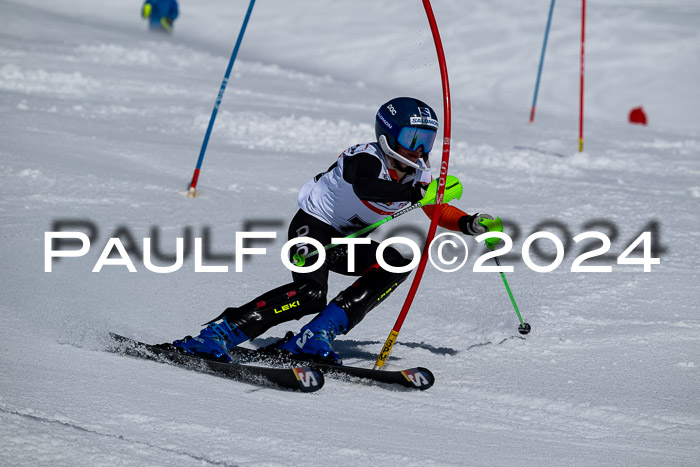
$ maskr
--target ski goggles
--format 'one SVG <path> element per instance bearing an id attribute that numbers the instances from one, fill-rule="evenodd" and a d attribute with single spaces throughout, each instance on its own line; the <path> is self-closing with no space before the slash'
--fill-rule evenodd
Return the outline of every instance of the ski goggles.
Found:
<path id="1" fill-rule="evenodd" d="M 400 129 L 397 139 L 397 142 L 403 147 L 411 151 L 414 151 L 421 147 L 424 154 L 428 154 L 432 149 L 437 133 L 435 130 L 416 127 L 405 126 Z"/>

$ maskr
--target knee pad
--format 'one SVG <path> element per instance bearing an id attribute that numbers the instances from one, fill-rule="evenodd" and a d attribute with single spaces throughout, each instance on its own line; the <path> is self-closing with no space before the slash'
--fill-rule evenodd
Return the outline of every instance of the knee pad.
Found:
<path id="1" fill-rule="evenodd" d="M 409 275 L 410 271 L 402 273 L 393 273 L 380 268 L 379 265 L 375 265 L 369 269 L 354 283 L 335 297 L 332 301 L 342 308 L 347 314 L 349 323 L 348 330 L 352 329 L 355 326 L 365 317 L 367 313 L 387 298 Z M 409 264 L 409 261 L 404 259 L 403 264 L 393 264 L 397 267 Z"/>

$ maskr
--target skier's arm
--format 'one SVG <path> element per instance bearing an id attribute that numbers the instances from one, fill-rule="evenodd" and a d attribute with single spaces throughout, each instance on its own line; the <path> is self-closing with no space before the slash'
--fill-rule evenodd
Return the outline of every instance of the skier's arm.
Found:
<path id="1" fill-rule="evenodd" d="M 468 235 L 478 236 L 480 234 L 486 232 L 486 228 L 477 222 L 479 218 L 483 218 L 494 219 L 490 214 L 481 214 L 477 213 L 473 215 L 469 215 L 461 210 L 448 204 L 444 204 L 441 210 L 438 225 L 444 228 L 455 231 L 460 231 Z M 435 205 L 429 205 L 422 208 L 426 215 L 431 218 L 435 208 Z"/>
<path id="2" fill-rule="evenodd" d="M 362 200 L 375 202 L 418 201 L 422 196 L 419 188 L 406 184 L 400 184 L 394 181 L 380 179 L 381 165 L 380 161 L 375 157 L 369 154 L 364 153 L 360 153 L 348 159 L 343 170 L 343 178 L 353 186 L 353 190 L 358 197 Z"/>
<path id="3" fill-rule="evenodd" d="M 463 217 L 469 216 L 467 214 L 458 208 L 448 204 L 444 204 L 441 210 L 438 225 L 446 229 L 456 231 L 461 231 L 459 224 L 459 220 Z M 422 209 L 427 216 L 431 219 L 435 209 L 435 205 L 422 206 Z"/>

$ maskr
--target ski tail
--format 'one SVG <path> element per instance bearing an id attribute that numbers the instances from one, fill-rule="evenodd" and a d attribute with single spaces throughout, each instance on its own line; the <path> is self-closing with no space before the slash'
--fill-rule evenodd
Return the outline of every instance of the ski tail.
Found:
<path id="1" fill-rule="evenodd" d="M 114 333 L 109 333 L 113 343 L 106 350 L 119 354 L 163 363 L 246 383 L 296 390 L 303 392 L 315 392 L 323 387 L 325 380 L 323 372 L 318 369 L 307 366 L 293 366 L 285 368 L 279 368 L 238 363 L 226 363 L 183 353 L 168 345 L 151 345 Z"/>

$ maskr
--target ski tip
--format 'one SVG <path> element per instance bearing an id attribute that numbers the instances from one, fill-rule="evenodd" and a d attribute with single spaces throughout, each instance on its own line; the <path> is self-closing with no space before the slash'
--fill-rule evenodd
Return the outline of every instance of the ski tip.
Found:
<path id="1" fill-rule="evenodd" d="M 293 368 L 298 384 L 298 389 L 303 392 L 315 392 L 322 388 L 325 382 L 324 374 L 320 371 L 310 367 L 297 367 Z"/>
<path id="2" fill-rule="evenodd" d="M 433 386 L 435 379 L 434 375 L 429 369 L 422 367 L 413 368 L 404 370 L 401 373 L 410 385 L 420 390 L 425 390 Z"/>
<path id="3" fill-rule="evenodd" d="M 108 335 L 109 340 L 106 346 L 106 350 L 114 352 L 119 352 L 126 346 L 134 342 L 133 340 L 129 338 L 113 332 L 109 332 Z"/>

